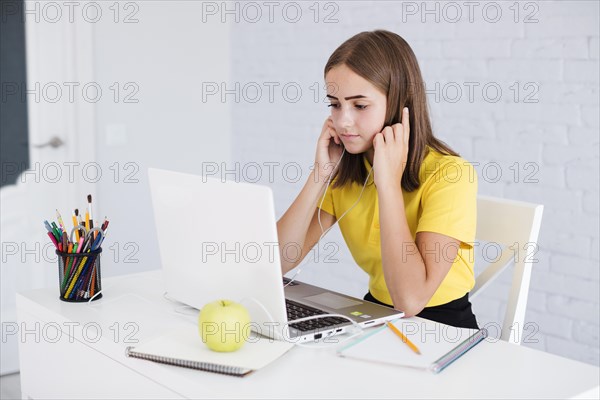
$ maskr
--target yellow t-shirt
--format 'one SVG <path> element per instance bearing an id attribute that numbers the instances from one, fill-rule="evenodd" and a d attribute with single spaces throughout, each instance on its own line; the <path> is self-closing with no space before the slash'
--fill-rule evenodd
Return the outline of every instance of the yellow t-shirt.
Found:
<path id="1" fill-rule="evenodd" d="M 444 155 L 429 147 L 429 151 L 422 164 L 419 172 L 420 184 L 419 188 L 411 192 L 402 191 L 408 225 L 414 241 L 417 232 L 426 231 L 439 233 L 460 240 L 460 249 L 447 275 L 425 307 L 429 307 L 447 303 L 462 297 L 473 288 L 475 282 L 474 275 L 474 245 L 476 226 L 476 214 L 477 178 L 476 171 L 470 163 L 459 157 Z M 385 282 L 382 266 L 378 197 L 372 173 L 358 204 L 340 220 L 339 226 L 346 243 L 356 263 L 369 275 L 369 290 L 376 299 L 391 305 L 393 303 Z M 321 209 L 335 216 L 337 220 L 354 204 L 359 197 L 363 184 L 354 183 L 340 188 L 332 189 L 333 181 L 326 194 Z M 371 171 L 371 165 L 363 156 L 367 171 Z"/>

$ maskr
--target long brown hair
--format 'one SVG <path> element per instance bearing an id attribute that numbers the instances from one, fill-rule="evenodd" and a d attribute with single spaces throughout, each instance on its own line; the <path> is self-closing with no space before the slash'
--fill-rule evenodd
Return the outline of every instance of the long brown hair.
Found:
<path id="1" fill-rule="evenodd" d="M 419 170 L 427 152 L 427 145 L 443 154 L 458 156 L 448 145 L 434 137 L 430 123 L 427 100 L 421 72 L 415 55 L 408 43 L 397 34 L 384 30 L 376 30 L 369 32 L 362 32 L 350 38 L 337 48 L 330 57 L 324 69 L 324 76 L 334 67 L 344 65 L 371 83 L 385 94 L 387 99 L 385 127 L 401 122 L 402 109 L 408 106 L 411 128 L 407 164 L 402 177 L 401 185 L 404 190 L 410 192 L 420 187 Z M 334 187 L 341 187 L 348 183 L 356 182 L 362 185 L 368 174 L 363 162 L 363 154 L 354 154 L 346 153 L 341 161 Z"/>

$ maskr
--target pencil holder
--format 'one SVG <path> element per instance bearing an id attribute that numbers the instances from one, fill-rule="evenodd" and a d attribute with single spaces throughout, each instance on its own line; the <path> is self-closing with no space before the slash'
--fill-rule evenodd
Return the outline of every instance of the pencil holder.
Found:
<path id="1" fill-rule="evenodd" d="M 90 300 L 94 301 L 102 297 L 101 288 L 101 284 L 100 255 L 103 249 L 99 248 L 97 250 L 83 253 L 68 253 L 56 251 L 58 257 L 59 277 L 60 299 L 67 302 L 86 302 Z"/>

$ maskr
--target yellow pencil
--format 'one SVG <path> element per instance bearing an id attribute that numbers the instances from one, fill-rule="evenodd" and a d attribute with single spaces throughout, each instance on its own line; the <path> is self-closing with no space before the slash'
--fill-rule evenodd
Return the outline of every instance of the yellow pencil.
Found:
<path id="1" fill-rule="evenodd" d="M 65 299 L 69 298 L 70 295 L 79 277 L 86 262 L 88 257 L 86 255 L 81 261 L 77 270 L 64 296 Z"/>
<path id="2" fill-rule="evenodd" d="M 401 338 L 403 342 L 407 344 L 415 353 L 420 355 L 421 354 L 419 349 L 399 330 L 392 324 L 388 321 L 386 324 L 397 336 Z"/>
<path id="3" fill-rule="evenodd" d="M 72 218 L 73 223 L 74 227 L 76 227 L 78 226 L 77 219 L 75 215 L 73 215 Z M 75 231 L 76 240 L 78 241 L 79 239 L 79 233 L 77 229 Z"/>

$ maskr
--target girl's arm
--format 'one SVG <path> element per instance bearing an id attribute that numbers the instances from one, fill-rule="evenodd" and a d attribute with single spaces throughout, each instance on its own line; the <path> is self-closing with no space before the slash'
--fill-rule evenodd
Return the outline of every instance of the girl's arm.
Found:
<path id="1" fill-rule="evenodd" d="M 457 255 L 460 242 L 453 238 L 442 234 L 430 232 L 418 232 L 414 241 L 406 219 L 404 201 L 400 182 L 407 161 L 410 133 L 409 109 L 403 108 L 402 122 L 386 128 L 374 138 L 374 178 L 378 193 L 381 236 L 381 247 L 382 265 L 385 281 L 395 308 L 401 310 L 408 316 L 416 315 L 425 307 L 449 271 Z"/>
<path id="2" fill-rule="evenodd" d="M 334 176 L 337 166 L 343 154 L 343 149 L 339 138 L 333 126 L 332 120 L 329 116 L 324 123 L 318 141 L 314 167 L 303 189 L 289 208 L 277 223 L 277 227 L 282 270 L 283 275 L 297 266 L 317 242 L 322 233 L 317 219 L 318 211 L 317 207 L 325 191 L 330 176 Z M 324 231 L 335 223 L 335 217 L 325 211 L 321 211 L 321 220 Z"/>
<path id="3" fill-rule="evenodd" d="M 381 245 L 382 264 L 385 280 L 395 308 L 403 311 L 408 316 L 416 315 L 425 307 L 451 268 L 458 251 L 460 241 L 442 234 L 431 232 L 417 232 L 416 237 L 416 244 L 412 237 L 406 219 L 402 192 L 400 186 L 394 187 L 390 186 L 378 190 L 380 213 Z"/>

